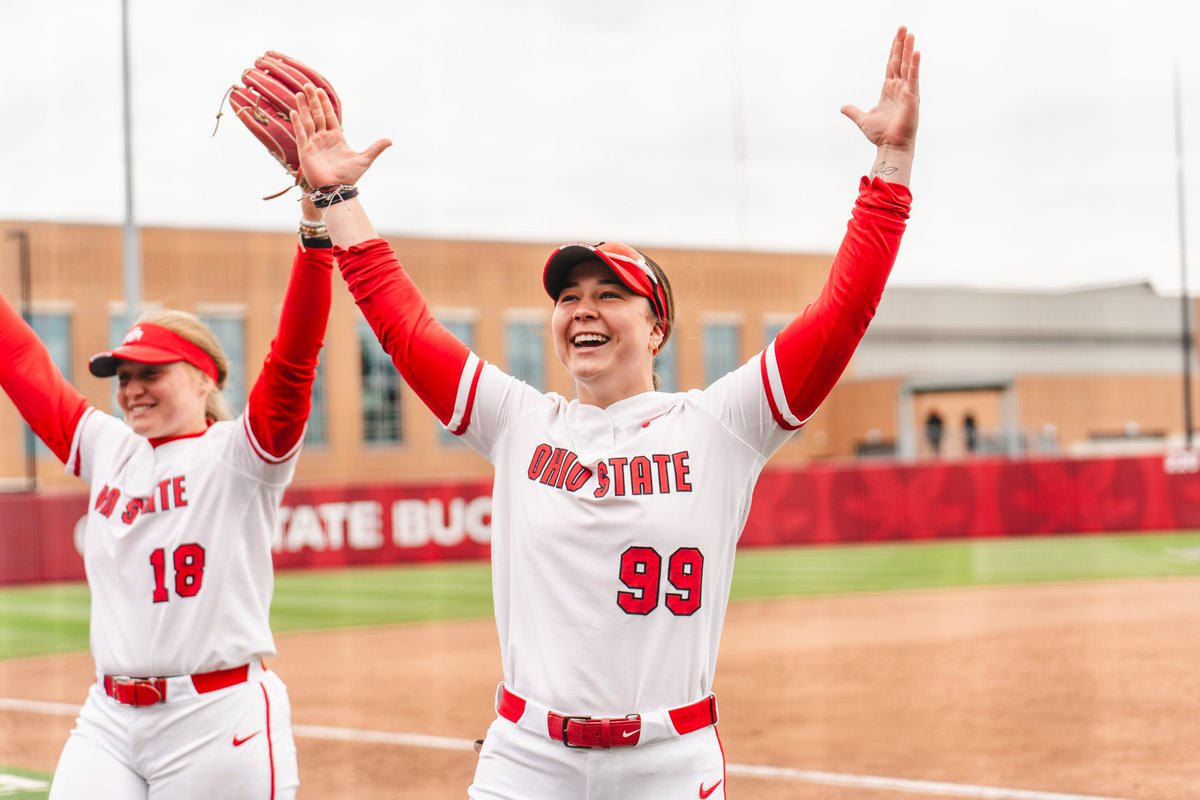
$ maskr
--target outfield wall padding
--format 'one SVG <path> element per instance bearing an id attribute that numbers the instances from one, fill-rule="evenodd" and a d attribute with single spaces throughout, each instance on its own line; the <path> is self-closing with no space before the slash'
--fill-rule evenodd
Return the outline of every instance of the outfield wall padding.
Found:
<path id="1" fill-rule="evenodd" d="M 1200 475 L 1195 458 L 1151 457 L 1025 461 L 984 459 L 915 465 L 864 463 L 769 470 L 761 476 L 741 544 L 748 546 L 849 543 L 1122 531 L 1148 531 L 1200 528 Z M 302 486 L 288 490 L 273 547 L 278 568 L 309 568 L 403 562 L 486 558 L 490 550 L 490 483 L 471 481 L 422 485 Z M 84 494 L 15 493 L 0 496 L 0 584 L 81 579 L 85 573 L 76 540 L 88 502 Z"/>
<path id="2" fill-rule="evenodd" d="M 1127 531 L 1173 530 L 1200 527 L 1200 473 L 1169 473 L 1161 456 L 1075 460 L 980 460 L 913 465 L 882 464 L 847 467 L 819 465 L 797 470 L 777 470 L 765 473 L 759 481 L 742 545 L 822 544 Z"/>

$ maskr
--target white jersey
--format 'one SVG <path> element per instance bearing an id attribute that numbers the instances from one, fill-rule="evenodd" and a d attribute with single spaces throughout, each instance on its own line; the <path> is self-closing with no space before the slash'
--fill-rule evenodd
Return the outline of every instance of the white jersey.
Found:
<path id="1" fill-rule="evenodd" d="M 338 265 L 358 305 L 401 374 L 444 426 L 494 463 L 496 476 L 493 495 L 492 548 L 494 603 L 507 689 L 558 713 L 618 716 L 680 707 L 704 699 L 711 689 L 738 539 L 748 515 L 754 484 L 768 457 L 809 418 L 835 385 L 872 318 L 895 258 L 911 199 L 906 187 L 863 178 L 847 233 L 820 294 L 758 355 L 705 390 L 674 394 L 645 392 L 601 409 L 535 390 L 482 362 L 438 323 L 385 240 L 371 239 L 338 253 Z"/>
<path id="2" fill-rule="evenodd" d="M 233 667 L 276 652 L 267 617 L 273 591 L 271 540 L 280 499 L 293 474 L 299 445 L 279 459 L 259 448 L 243 418 L 214 424 L 201 435 L 170 440 L 155 447 L 124 423 L 107 414 L 90 408 L 77 425 L 67 468 L 90 484 L 90 499 L 84 538 L 84 557 L 91 593 L 91 649 L 99 671 L 112 675 L 147 676 L 186 675 Z"/>
<path id="3" fill-rule="evenodd" d="M 759 356 L 706 389 L 674 394 L 650 392 L 627 398 L 603 409 L 538 391 L 471 356 L 463 369 L 457 410 L 470 418 L 461 438 L 495 464 L 492 527 L 494 601 L 506 686 L 561 712 L 611 716 L 681 706 L 706 696 L 711 691 L 738 539 L 746 521 L 755 482 L 768 457 L 792 434 L 776 423 L 765 395 Z M 457 414 L 447 427 L 458 429 L 463 417 Z"/>

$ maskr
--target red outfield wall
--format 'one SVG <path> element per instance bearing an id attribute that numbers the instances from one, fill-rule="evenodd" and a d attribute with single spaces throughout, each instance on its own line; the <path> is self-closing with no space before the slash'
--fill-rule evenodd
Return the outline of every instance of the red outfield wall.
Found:
<path id="1" fill-rule="evenodd" d="M 753 546 L 1008 536 L 1036 534 L 1200 528 L 1200 463 L 1195 452 L 1154 457 L 1032 461 L 978 460 L 920 465 L 862 464 L 768 471 L 760 479 L 742 544 Z M 479 482 L 416 486 L 300 487 L 288 491 L 274 543 L 276 566 L 291 568 L 487 557 L 490 537 L 490 484 Z M 84 578 L 83 564 L 74 540 L 77 524 L 86 510 L 85 494 L 0 494 L 0 584 Z"/>

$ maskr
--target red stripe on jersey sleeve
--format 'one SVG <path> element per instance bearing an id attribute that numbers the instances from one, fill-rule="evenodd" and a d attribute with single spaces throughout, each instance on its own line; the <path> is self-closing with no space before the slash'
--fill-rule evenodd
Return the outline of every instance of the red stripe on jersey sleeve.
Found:
<path id="1" fill-rule="evenodd" d="M 278 328 L 260 374 L 249 395 L 245 417 L 249 438 L 258 455 L 268 462 L 277 463 L 292 455 L 300 441 L 310 412 L 312 388 L 331 303 L 332 250 L 328 248 L 297 248 L 287 288 L 283 301 Z"/>
<path id="2" fill-rule="evenodd" d="M 470 350 L 441 325 L 429 310 L 425 299 L 402 267 L 388 243 L 382 239 L 373 239 L 344 249 L 335 247 L 335 255 L 342 273 L 352 294 L 383 348 L 409 385 L 445 426 L 453 417 L 458 388 Z"/>
<path id="3" fill-rule="evenodd" d="M 797 430 L 802 426 L 792 424 L 783 416 L 775 399 L 768 371 L 768 350 L 760 354 L 760 369 L 763 388 L 772 416 L 780 427 L 786 430 Z"/>
<path id="4" fill-rule="evenodd" d="M 466 432 L 469 426 L 477 389 L 484 364 L 483 360 L 479 360 L 473 375 L 467 397 L 461 422 L 452 433 L 457 436 L 459 436 Z"/>
<path id="5" fill-rule="evenodd" d="M 275 454 L 266 449 L 259 443 L 251 426 L 249 414 L 242 414 L 243 428 L 247 439 L 256 455 L 263 461 L 272 464 L 278 464 L 286 461 L 297 453 L 301 443 L 298 438 L 290 450 L 280 454 Z"/>
<path id="6" fill-rule="evenodd" d="M 68 461 L 73 437 L 80 419 L 89 406 L 83 395 L 67 382 L 53 361 L 48 351 L 32 329 L 4 298 L 0 296 L 0 354 L 0 383 L 22 416 L 36 434 L 65 465 Z"/>
<path id="7" fill-rule="evenodd" d="M 77 477 L 81 477 L 82 465 L 82 439 L 80 439 L 77 446 L 74 449 L 74 456 L 70 468 L 71 473 Z M 87 406 L 76 424 L 77 431 L 81 428 L 88 417 L 95 411 L 94 407 Z"/>
<path id="8" fill-rule="evenodd" d="M 806 421 L 829 393 L 845 369 L 873 317 L 897 254 L 911 203 L 911 194 L 906 186 L 863 178 L 847 231 L 819 296 L 776 337 L 774 349 L 783 390 L 791 416 Z M 764 386 L 777 421 L 782 418 L 781 410 L 775 407 L 764 363 Z"/>

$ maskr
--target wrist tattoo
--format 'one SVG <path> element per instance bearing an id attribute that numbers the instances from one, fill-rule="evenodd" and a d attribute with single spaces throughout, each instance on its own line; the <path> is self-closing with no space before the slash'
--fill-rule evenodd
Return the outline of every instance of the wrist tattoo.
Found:
<path id="1" fill-rule="evenodd" d="M 874 175 L 889 176 L 897 172 L 899 167 L 891 165 L 885 161 L 881 161 L 873 168 L 872 172 Z"/>

